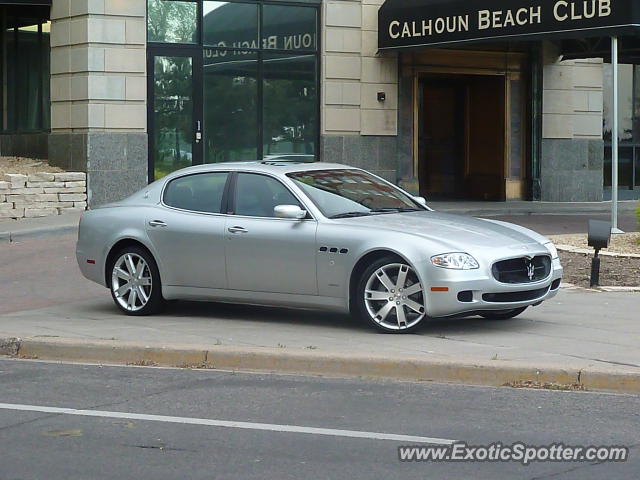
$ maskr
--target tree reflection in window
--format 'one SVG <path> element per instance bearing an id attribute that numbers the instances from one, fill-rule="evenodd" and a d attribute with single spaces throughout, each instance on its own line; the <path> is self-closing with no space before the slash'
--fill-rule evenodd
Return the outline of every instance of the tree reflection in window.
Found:
<path id="1" fill-rule="evenodd" d="M 192 165 L 193 144 L 192 140 L 194 135 L 192 122 L 193 114 L 193 89 L 192 84 L 193 66 L 191 57 L 179 57 L 157 56 L 154 63 L 154 106 L 155 132 L 154 139 L 155 179 L 160 178 L 175 170 Z"/>

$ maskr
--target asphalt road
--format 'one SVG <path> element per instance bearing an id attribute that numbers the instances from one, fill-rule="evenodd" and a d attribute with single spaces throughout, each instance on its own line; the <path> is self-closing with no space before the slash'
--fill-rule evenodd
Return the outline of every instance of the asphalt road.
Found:
<path id="1" fill-rule="evenodd" d="M 604 479 L 636 478 L 640 467 L 640 398 L 629 396 L 469 387 L 433 384 L 397 383 L 166 369 L 57 364 L 0 359 L 0 480 L 148 479 L 393 479 L 397 478 L 444 479 Z M 417 443 L 380 438 L 381 433 L 464 441 L 474 445 L 522 442 L 535 447 L 559 442 L 569 445 L 621 445 L 631 447 L 630 458 L 626 463 L 536 463 L 525 467 L 516 463 L 399 463 L 398 446 Z M 33 406 L 97 410 L 101 417 L 35 412 Z M 131 414 L 160 415 L 152 420 L 131 418 Z M 27 412 L 9 409 L 5 404 L 26 405 Z M 328 434 L 319 434 L 308 427 L 332 429 Z M 221 421 L 249 422 L 237 428 Z M 170 423 L 186 419 L 197 419 L 194 424 Z M 354 432 L 369 432 L 362 438 L 352 438 Z M 302 427 L 302 432 L 280 431 L 295 427 Z"/>

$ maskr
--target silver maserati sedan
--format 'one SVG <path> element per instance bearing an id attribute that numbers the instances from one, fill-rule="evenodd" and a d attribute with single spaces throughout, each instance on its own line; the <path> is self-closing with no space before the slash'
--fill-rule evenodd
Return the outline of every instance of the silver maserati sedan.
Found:
<path id="1" fill-rule="evenodd" d="M 335 164 L 271 161 L 197 166 L 174 172 L 123 201 L 89 210 L 81 218 L 76 256 L 83 276 L 108 288 L 118 308 L 127 315 L 146 315 L 156 313 L 167 299 L 227 302 L 348 312 L 385 333 L 409 333 L 430 318 L 479 316 L 491 319 L 510 319 L 558 294 L 563 271 L 555 247 L 548 239 L 526 228 L 498 221 L 443 214 L 430 209 L 422 197 L 414 197 L 390 183 L 361 169 Z"/>

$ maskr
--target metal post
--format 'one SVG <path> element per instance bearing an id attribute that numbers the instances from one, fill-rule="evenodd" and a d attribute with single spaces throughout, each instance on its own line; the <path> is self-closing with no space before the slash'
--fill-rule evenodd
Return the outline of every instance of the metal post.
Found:
<path id="1" fill-rule="evenodd" d="M 619 234 L 624 233 L 618 227 L 618 187 L 619 181 L 618 177 L 619 161 L 619 110 L 618 59 L 618 38 L 614 36 L 611 40 L 612 46 L 612 52 L 613 85 L 612 140 L 612 223 L 612 234 Z"/>

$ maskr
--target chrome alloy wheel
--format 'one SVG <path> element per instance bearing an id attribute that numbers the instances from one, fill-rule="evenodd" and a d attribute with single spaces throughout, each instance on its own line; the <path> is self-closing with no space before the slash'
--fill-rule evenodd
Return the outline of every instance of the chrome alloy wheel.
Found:
<path id="1" fill-rule="evenodd" d="M 421 321 L 426 313 L 422 286 L 416 274 L 412 268 L 405 264 L 393 263 L 384 266 L 374 272 L 367 281 L 364 294 L 365 305 L 369 314 L 374 321 L 382 327 L 389 330 L 404 330 L 409 329 Z"/>
<path id="2" fill-rule="evenodd" d="M 140 256 L 134 253 L 127 253 L 118 258 L 113 267 L 111 286 L 115 299 L 123 309 L 133 312 L 136 312 L 144 308 L 148 303 L 152 293 L 152 276 L 151 271 L 146 261 Z"/>

